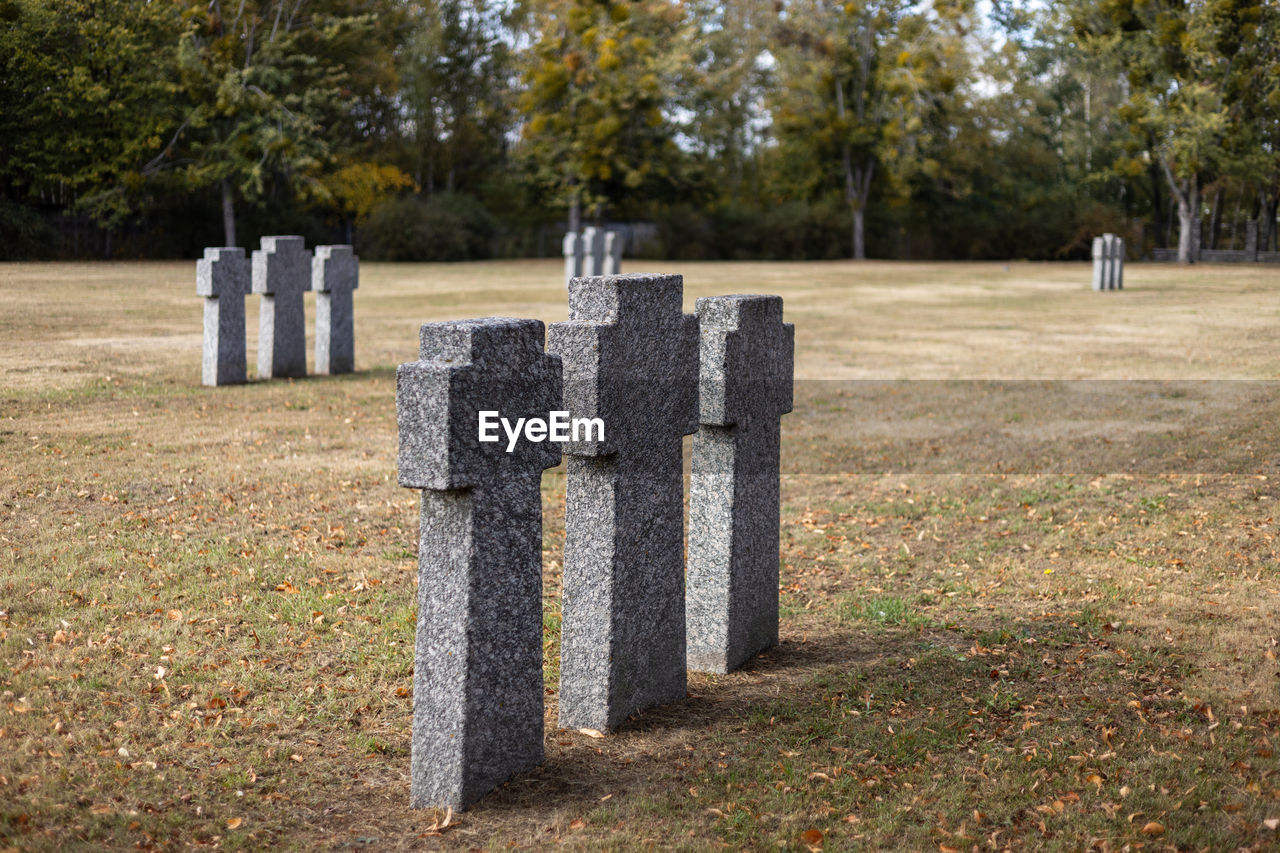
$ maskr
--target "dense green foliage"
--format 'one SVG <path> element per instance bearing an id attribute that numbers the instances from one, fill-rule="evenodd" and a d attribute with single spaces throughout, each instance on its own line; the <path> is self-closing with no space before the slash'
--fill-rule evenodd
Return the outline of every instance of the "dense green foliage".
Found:
<path id="1" fill-rule="evenodd" d="M 1280 187 L 1280 4 L 1273 0 L 1073 0 L 1059 4 L 995 3 L 986 15 L 970 0 L 233 0 L 0 0 L 0 219 L 7 235 L 0 257 L 82 254 L 191 255 L 207 244 L 252 244 L 260 233 L 302 232 L 310 241 L 353 241 L 367 258 L 458 259 L 557 251 L 561 231 L 588 221 L 646 223 L 640 253 L 678 258 L 906 257 L 915 258 L 1080 257 L 1102 229 L 1123 233 L 1134 247 L 1177 246 L 1186 260 L 1206 248 L 1274 247 Z"/>

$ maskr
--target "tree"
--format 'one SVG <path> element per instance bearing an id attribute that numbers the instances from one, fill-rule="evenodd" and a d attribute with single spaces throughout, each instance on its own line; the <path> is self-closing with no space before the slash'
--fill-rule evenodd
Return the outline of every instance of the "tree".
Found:
<path id="1" fill-rule="evenodd" d="M 569 230 L 578 231 L 582 208 L 599 221 L 608 209 L 631 197 L 651 194 L 677 181 L 679 151 L 675 144 L 676 129 L 670 115 L 674 93 L 687 89 L 681 76 L 690 65 L 688 49 L 690 26 L 683 4 L 665 0 L 533 0 L 531 11 L 536 39 L 524 58 L 524 84 L 518 103 L 524 117 L 520 152 L 530 165 L 536 181 L 549 190 L 552 200 L 569 208 Z"/>
<path id="2" fill-rule="evenodd" d="M 502 171 L 506 150 L 506 137 L 514 123 L 508 92 L 513 72 L 507 13 L 496 5 L 479 0 L 435 0 L 414 11 L 410 34 L 399 56 L 401 87 L 400 98 L 403 138 L 408 153 L 406 167 L 429 196 L 436 192 L 475 191 L 493 174 Z"/>
<path id="3" fill-rule="evenodd" d="M 236 201 L 260 202 L 277 184 L 301 196 L 329 200 L 328 190 L 317 178 L 337 152 L 360 141 L 362 116 L 377 112 L 376 101 L 394 91 L 395 78 L 386 76 L 400 13 L 386 3 L 351 0 L 236 0 L 223 5 L 223 0 L 187 0 L 187 27 L 178 49 L 179 89 L 186 105 L 183 122 L 163 150 L 147 166 L 147 175 L 175 172 L 187 188 L 215 187 L 220 189 L 225 243 L 236 245 Z"/>
<path id="4" fill-rule="evenodd" d="M 1254 0 L 1162 0 L 1157 2 L 1080 2 L 1074 10 L 1074 22 L 1084 49 L 1125 77 L 1131 93 L 1121 111 L 1146 157 L 1158 165 L 1177 204 L 1179 223 L 1178 259 L 1182 263 L 1193 263 L 1198 253 L 1203 187 L 1220 176 L 1258 169 L 1257 157 L 1265 134 L 1266 119 L 1251 127 L 1249 122 L 1267 110 L 1254 93 L 1268 89 L 1266 81 L 1257 77 L 1257 69 L 1276 69 L 1265 57 L 1274 54 L 1274 41 L 1261 38 L 1263 25 L 1275 4 Z"/>
<path id="5" fill-rule="evenodd" d="M 108 229 L 117 225 L 142 202 L 143 166 L 176 124 L 175 92 L 170 76 L 180 22 L 176 4 L 162 0 L 68 0 L 55 4 L 34 0 L 0 0 L 0 135 L 0 190 L 18 200 L 35 197 L 87 212 Z"/>

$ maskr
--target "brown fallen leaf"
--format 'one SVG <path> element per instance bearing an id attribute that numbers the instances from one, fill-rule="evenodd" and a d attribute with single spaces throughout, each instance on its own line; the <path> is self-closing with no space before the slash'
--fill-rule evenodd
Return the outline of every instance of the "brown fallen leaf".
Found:
<path id="1" fill-rule="evenodd" d="M 1156 821 L 1150 821 L 1142 827 L 1141 831 L 1143 835 L 1154 836 L 1162 835 L 1165 831 L 1165 827 L 1160 823 Z"/>
<path id="2" fill-rule="evenodd" d="M 107 804 L 94 804 L 91 808 L 91 812 L 96 815 L 106 814 L 111 812 L 111 806 Z"/>
<path id="3" fill-rule="evenodd" d="M 290 760 L 297 762 L 301 762 L 305 759 L 299 754 L 290 754 Z"/>
<path id="4" fill-rule="evenodd" d="M 592 738 L 605 738 L 604 734 L 598 730 L 589 728 L 581 728 L 577 730 L 579 733 Z"/>
<path id="5" fill-rule="evenodd" d="M 237 817 L 228 819 L 226 823 L 227 829 L 232 830 L 239 828 L 243 822 L 241 817 Z"/>
<path id="6" fill-rule="evenodd" d="M 570 824 L 569 828 L 572 830 L 578 830 L 583 828 L 586 826 L 585 821 L 579 818 L 580 819 L 574 819 Z"/>
<path id="7" fill-rule="evenodd" d="M 813 847 L 818 847 L 822 846 L 824 839 L 824 835 L 820 830 L 814 829 L 810 829 L 803 832 L 800 837 L 801 841 L 807 845 Z"/>
<path id="8" fill-rule="evenodd" d="M 169 609 L 166 615 L 168 620 L 178 622 L 182 621 L 183 615 L 181 611 L 177 609 Z"/>
<path id="9" fill-rule="evenodd" d="M 1280 819 L 1274 818 L 1264 819 L 1263 822 L 1264 826 L 1268 829 L 1274 831 L 1280 826 Z"/>

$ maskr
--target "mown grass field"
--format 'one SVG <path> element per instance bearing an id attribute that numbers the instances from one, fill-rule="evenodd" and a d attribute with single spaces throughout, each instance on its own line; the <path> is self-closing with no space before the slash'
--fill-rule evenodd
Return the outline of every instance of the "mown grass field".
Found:
<path id="1" fill-rule="evenodd" d="M 1091 294 L 1084 264 L 637 264 L 685 274 L 688 310 L 698 294 L 780 292 L 797 330 L 797 409 L 783 421 L 782 644 L 732 676 L 691 676 L 689 700 L 645 713 L 606 739 L 555 730 L 563 492 L 562 468 L 544 476 L 547 762 L 458 816 L 407 809 L 418 496 L 395 485 L 394 365 L 414 358 L 420 321 L 495 314 L 561 320 L 566 314 L 558 262 L 364 267 L 356 299 L 357 375 L 209 389 L 200 387 L 200 310 L 192 264 L 0 265 L 0 849 L 567 849 L 1258 850 L 1280 847 L 1280 574 L 1276 538 L 1280 277 L 1274 269 L 1129 265 L 1124 293 Z M 257 298 L 248 300 L 252 374 Z"/>

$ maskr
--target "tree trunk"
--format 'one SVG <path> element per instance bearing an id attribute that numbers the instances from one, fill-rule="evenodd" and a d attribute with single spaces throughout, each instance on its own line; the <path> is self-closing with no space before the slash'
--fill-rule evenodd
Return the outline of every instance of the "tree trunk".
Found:
<path id="1" fill-rule="evenodd" d="M 568 232 L 576 234 L 581 232 L 581 205 L 578 192 L 575 190 L 572 195 L 569 208 L 568 217 Z"/>
<path id="2" fill-rule="evenodd" d="M 1212 250 L 1218 248 L 1219 238 L 1220 234 L 1222 199 L 1223 193 L 1220 184 L 1214 191 L 1208 237 L 1208 248 Z"/>
<path id="3" fill-rule="evenodd" d="M 222 210 L 224 233 L 224 246 L 233 248 L 237 245 L 235 217 L 234 212 L 234 198 L 233 189 L 228 179 L 223 179 L 221 183 Z"/>
<path id="4" fill-rule="evenodd" d="M 1276 195 L 1264 202 L 1262 206 L 1263 222 L 1266 228 L 1266 238 L 1263 239 L 1260 234 L 1260 248 L 1265 251 L 1277 251 L 1277 212 L 1280 207 L 1280 195 Z"/>
<path id="5" fill-rule="evenodd" d="M 1174 189 L 1177 197 L 1179 221 L 1178 263 L 1183 264 L 1190 264 L 1198 260 L 1195 251 L 1197 240 L 1194 232 L 1199 224 L 1199 218 L 1196 214 L 1199 203 L 1199 191 L 1194 178 L 1183 181 L 1184 187 Z"/>
<path id="6" fill-rule="evenodd" d="M 1160 188 L 1161 180 L 1158 169 L 1154 164 L 1150 173 L 1151 188 L 1153 199 L 1152 209 L 1155 220 L 1153 226 L 1156 239 L 1167 238 L 1168 232 L 1166 218 L 1165 200 Z"/>
<path id="7" fill-rule="evenodd" d="M 1176 200 L 1179 220 L 1178 263 L 1183 264 L 1190 264 L 1198 260 L 1199 236 L 1193 232 L 1198 229 L 1200 222 L 1199 210 L 1200 202 L 1200 193 L 1197 174 L 1180 180 L 1174 174 L 1167 161 L 1160 157 L 1163 169 L 1166 176 L 1173 196 Z"/>
<path id="8" fill-rule="evenodd" d="M 859 260 L 865 259 L 864 226 L 864 208 L 860 205 L 852 205 L 852 223 L 853 257 Z"/>

